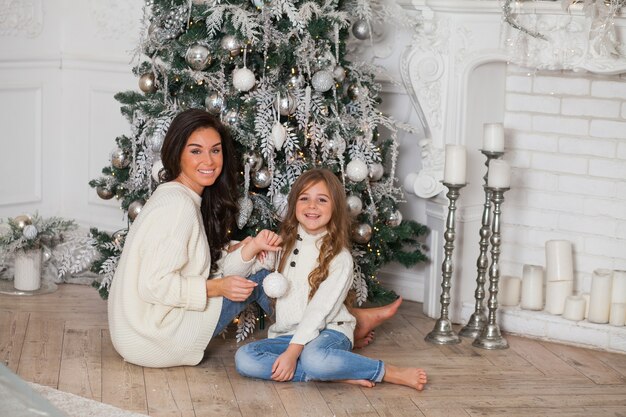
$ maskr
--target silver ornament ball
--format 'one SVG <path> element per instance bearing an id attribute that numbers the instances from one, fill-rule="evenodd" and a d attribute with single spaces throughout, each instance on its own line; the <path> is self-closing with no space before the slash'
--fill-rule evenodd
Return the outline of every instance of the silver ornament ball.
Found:
<path id="1" fill-rule="evenodd" d="M 380 163 L 374 163 L 369 166 L 369 170 L 368 174 L 370 181 L 378 181 L 383 177 L 384 173 L 384 168 L 382 164 Z"/>
<path id="2" fill-rule="evenodd" d="M 303 87 L 305 82 L 304 77 L 300 74 L 295 74 L 297 75 L 292 75 L 289 79 L 288 84 L 288 88 L 293 89 L 301 88 Z"/>
<path id="3" fill-rule="evenodd" d="M 127 231 L 128 230 L 119 230 L 114 233 L 113 232 L 112 238 L 113 242 L 119 246 L 123 245 L 124 242 L 126 237 Z"/>
<path id="4" fill-rule="evenodd" d="M 357 243 L 362 244 L 366 244 L 371 240 L 372 234 L 372 228 L 369 224 L 365 223 L 361 223 L 353 227 L 352 232 L 352 240 Z"/>
<path id="5" fill-rule="evenodd" d="M 195 44 L 190 46 L 186 53 L 185 58 L 188 65 L 194 70 L 199 71 L 206 69 L 209 65 L 211 61 L 210 50 L 204 45 L 199 44 Z"/>
<path id="6" fill-rule="evenodd" d="M 260 169 L 263 165 L 263 160 L 262 156 L 258 153 L 256 152 L 245 152 L 243 155 L 243 161 L 244 165 L 250 165 L 251 172 L 252 171 L 256 171 Z"/>
<path id="7" fill-rule="evenodd" d="M 157 91 L 156 82 L 155 77 L 153 73 L 147 73 L 140 76 L 138 83 L 140 90 L 146 93 L 153 93 Z"/>
<path id="8" fill-rule="evenodd" d="M 275 107 L 281 115 L 286 116 L 291 115 L 295 111 L 296 107 L 296 100 L 294 96 L 290 93 L 286 95 L 281 95 L 279 99 L 278 97 L 275 102 Z"/>
<path id="9" fill-rule="evenodd" d="M 260 188 L 266 188 L 270 185 L 272 180 L 271 175 L 269 171 L 266 167 L 262 167 L 264 168 L 259 169 L 253 173 L 252 177 L 252 181 L 255 187 Z"/>
<path id="10" fill-rule="evenodd" d="M 355 195 L 351 195 L 346 198 L 346 202 L 348 209 L 349 214 L 354 217 L 358 216 L 362 211 L 363 205 L 362 201 L 360 197 Z"/>
<path id="11" fill-rule="evenodd" d="M 118 169 L 122 169 L 126 168 L 130 164 L 130 160 L 126 154 L 122 149 L 117 148 L 111 152 L 111 162 L 112 166 Z"/>
<path id="12" fill-rule="evenodd" d="M 387 214 L 387 223 L 389 226 L 396 227 L 400 225 L 403 219 L 402 213 L 398 210 L 393 210 Z"/>
<path id="13" fill-rule="evenodd" d="M 333 138 L 328 140 L 326 144 L 326 146 L 330 153 L 336 156 L 342 155 L 345 152 L 346 148 L 346 143 L 344 139 L 338 136 L 336 136 Z"/>
<path id="14" fill-rule="evenodd" d="M 114 194 L 112 190 L 103 186 L 98 186 L 97 188 L 96 186 L 96 191 L 99 197 L 104 200 L 108 200 L 114 197 Z"/>
<path id="15" fill-rule="evenodd" d="M 136 201 L 131 202 L 128 208 L 128 216 L 131 221 L 134 221 L 140 213 L 143 208 L 144 204 L 144 201 L 140 200 L 136 200 Z"/>
<path id="16" fill-rule="evenodd" d="M 360 19 L 355 22 L 352 27 L 352 32 L 355 38 L 362 40 L 366 40 L 370 38 L 370 31 L 368 22 L 364 19 Z"/>
<path id="17" fill-rule="evenodd" d="M 333 78 L 338 82 L 342 82 L 345 80 L 346 74 L 345 69 L 338 65 L 334 67 L 333 72 Z"/>
<path id="18" fill-rule="evenodd" d="M 229 52 L 230 55 L 234 57 L 240 54 L 241 50 L 241 44 L 235 36 L 229 35 L 225 35 L 222 39 L 220 43 L 222 49 Z"/>
<path id="19" fill-rule="evenodd" d="M 206 110 L 210 113 L 214 115 L 220 114 L 224 108 L 224 98 L 216 91 L 214 91 L 209 94 L 205 100 L 205 104 Z"/>
<path id="20" fill-rule="evenodd" d="M 313 76 L 311 80 L 311 84 L 316 91 L 321 92 L 325 92 L 331 89 L 334 84 L 334 80 L 333 75 L 330 71 L 326 70 L 321 70 L 316 72 Z"/>
<path id="21" fill-rule="evenodd" d="M 239 119 L 239 113 L 237 109 L 230 109 L 225 113 L 224 117 L 224 121 L 227 125 L 232 126 L 238 123 Z"/>

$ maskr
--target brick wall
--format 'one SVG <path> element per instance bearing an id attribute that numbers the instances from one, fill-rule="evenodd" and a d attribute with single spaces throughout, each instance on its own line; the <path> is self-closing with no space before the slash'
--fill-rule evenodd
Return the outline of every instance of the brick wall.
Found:
<path id="1" fill-rule="evenodd" d="M 523 264 L 529 263 L 545 265 L 545 241 L 552 239 L 566 239 L 573 243 L 577 293 L 589 291 L 592 271 L 597 268 L 626 269 L 626 76 L 552 71 L 530 72 L 522 68 L 509 65 L 507 70 L 505 123 L 506 133 L 505 158 L 513 168 L 511 190 L 505 194 L 502 219 L 502 273 L 520 276 Z"/>

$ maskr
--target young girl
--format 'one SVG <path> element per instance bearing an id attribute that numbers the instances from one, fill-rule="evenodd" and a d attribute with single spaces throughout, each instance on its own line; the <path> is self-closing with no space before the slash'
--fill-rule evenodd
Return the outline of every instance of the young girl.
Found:
<path id="1" fill-rule="evenodd" d="M 353 262 L 349 249 L 349 226 L 343 186 L 333 173 L 324 169 L 313 169 L 300 176 L 293 186 L 289 196 L 288 212 L 281 228 L 284 252 L 278 268 L 288 280 L 289 287 L 285 295 L 276 301 L 276 322 L 268 330 L 268 339 L 253 342 L 238 349 L 235 359 L 237 372 L 245 376 L 277 381 L 342 381 L 370 387 L 382 381 L 409 386 L 421 391 L 427 382 L 426 372 L 418 368 L 400 368 L 351 352 L 356 321 L 349 311 L 347 297 L 352 284 Z"/>

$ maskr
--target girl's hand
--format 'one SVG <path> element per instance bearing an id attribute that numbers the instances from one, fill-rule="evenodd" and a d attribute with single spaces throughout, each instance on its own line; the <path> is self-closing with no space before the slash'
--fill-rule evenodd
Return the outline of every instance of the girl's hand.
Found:
<path id="1" fill-rule="evenodd" d="M 233 276 L 227 276 L 221 279 L 207 280 L 206 284 L 208 297 L 222 296 L 234 302 L 241 302 L 246 300 L 251 294 L 254 289 L 257 285 L 256 283 L 240 276 L 231 275 Z"/>
<path id="2" fill-rule="evenodd" d="M 279 251 L 281 249 L 282 239 L 279 235 L 274 232 L 264 229 L 248 242 L 242 249 L 242 259 L 245 261 L 249 261 L 262 251 L 275 252 Z"/>
<path id="3" fill-rule="evenodd" d="M 298 359 L 304 345 L 290 344 L 286 351 L 277 358 L 272 367 L 272 380 L 280 382 L 289 381 L 293 379 Z"/>

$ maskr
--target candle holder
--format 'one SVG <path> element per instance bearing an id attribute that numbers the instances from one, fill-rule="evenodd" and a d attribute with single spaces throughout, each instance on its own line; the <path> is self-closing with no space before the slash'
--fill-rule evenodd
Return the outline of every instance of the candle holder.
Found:
<path id="1" fill-rule="evenodd" d="M 502 188 L 493 188 L 489 187 L 491 192 L 491 199 L 494 208 L 493 212 L 492 231 L 490 240 L 491 246 L 491 264 L 489 270 L 490 285 L 489 290 L 490 294 L 488 302 L 488 321 L 474 341 L 472 346 L 491 350 L 508 348 L 508 342 L 502 337 L 499 326 L 496 321 L 496 314 L 498 306 L 497 293 L 500 273 L 499 268 L 499 260 L 501 239 L 500 236 L 500 224 L 501 206 L 504 201 L 504 192 L 508 191 L 510 187 Z"/>
<path id="2" fill-rule="evenodd" d="M 436 322 L 434 328 L 425 338 L 427 342 L 444 345 L 449 344 L 456 344 L 461 342 L 460 338 L 453 332 L 451 323 L 448 316 L 448 309 L 450 302 L 450 284 L 453 268 L 452 255 L 454 247 L 455 231 L 455 223 L 456 201 L 460 194 L 460 189 L 467 185 L 465 184 L 451 184 L 443 181 L 443 185 L 448 188 L 447 198 L 449 199 L 448 212 L 444 237 L 445 241 L 444 247 L 445 257 L 442 266 L 442 292 L 440 297 L 441 309 L 440 317 Z"/>
<path id="3" fill-rule="evenodd" d="M 480 249 L 480 253 L 477 259 L 477 274 L 475 296 L 475 309 L 468 322 L 459 332 L 459 336 L 475 338 L 479 335 L 481 331 L 487 322 L 486 310 L 483 303 L 485 292 L 484 288 L 489 262 L 488 256 L 489 240 L 491 233 L 490 225 L 491 219 L 491 190 L 487 187 L 487 183 L 489 170 L 489 164 L 492 159 L 499 159 L 505 152 L 497 152 L 481 150 L 481 153 L 485 155 L 487 159 L 485 163 L 487 170 L 483 178 L 484 182 L 485 201 L 482 216 L 482 225 L 479 232 L 480 238 L 479 245 Z"/>

